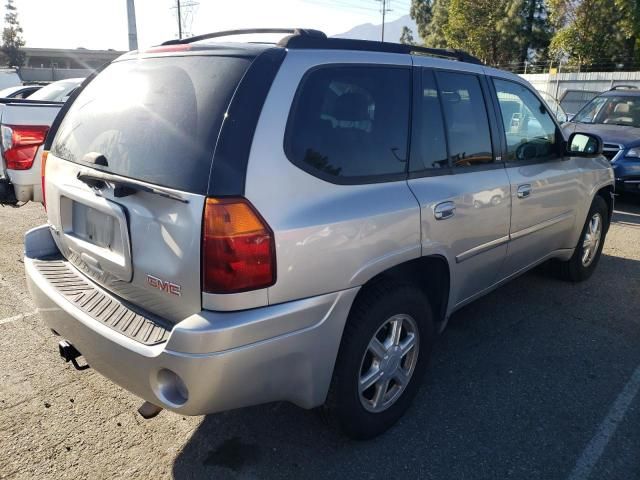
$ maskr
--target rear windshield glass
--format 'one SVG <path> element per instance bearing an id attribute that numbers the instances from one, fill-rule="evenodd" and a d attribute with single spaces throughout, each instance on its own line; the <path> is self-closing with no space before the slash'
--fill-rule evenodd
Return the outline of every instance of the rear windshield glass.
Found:
<path id="1" fill-rule="evenodd" d="M 251 59 L 238 57 L 184 56 L 128 60 L 113 63 L 92 81 L 78 97 L 69 110 L 60 126 L 52 147 L 53 154 L 69 161 L 81 163 L 99 153 L 106 158 L 108 166 L 91 166 L 112 173 L 194 193 L 206 193 L 214 146 L 226 110 L 235 89 L 250 63 Z"/>

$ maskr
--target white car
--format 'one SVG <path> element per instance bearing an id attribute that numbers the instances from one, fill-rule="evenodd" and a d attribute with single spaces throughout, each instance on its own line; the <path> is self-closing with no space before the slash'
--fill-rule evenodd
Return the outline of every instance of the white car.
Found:
<path id="1" fill-rule="evenodd" d="M 27 99 L 0 99 L 0 203 L 12 204 L 31 201 L 43 202 L 41 182 L 41 160 L 42 148 L 50 127 L 64 103 L 81 84 L 84 79 L 78 78 L 58 81 L 50 84 L 34 93 Z"/>

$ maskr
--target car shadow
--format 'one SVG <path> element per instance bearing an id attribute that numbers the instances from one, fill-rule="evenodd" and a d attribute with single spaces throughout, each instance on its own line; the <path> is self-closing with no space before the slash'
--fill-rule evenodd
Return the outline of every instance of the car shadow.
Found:
<path id="1" fill-rule="evenodd" d="M 396 478 L 403 476 L 418 478 L 566 478 L 607 409 L 640 361 L 640 323 L 640 303 L 636 294 L 640 283 L 640 261 L 605 255 L 592 279 L 579 284 L 566 283 L 534 270 L 457 312 L 435 346 L 430 368 L 414 403 L 398 424 L 380 437 L 366 442 L 351 441 L 329 427 L 315 411 L 306 411 L 284 402 L 207 415 L 176 457 L 172 472 L 175 479 L 206 478 Z M 615 290 L 631 300 L 615 307 L 609 292 Z M 640 433 L 630 444 L 640 447 Z"/>

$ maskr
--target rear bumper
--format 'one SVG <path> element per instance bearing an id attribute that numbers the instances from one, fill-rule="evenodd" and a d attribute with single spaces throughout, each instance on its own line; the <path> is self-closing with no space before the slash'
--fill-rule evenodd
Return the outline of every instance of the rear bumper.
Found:
<path id="1" fill-rule="evenodd" d="M 323 403 L 327 393 L 345 321 L 358 289 L 349 290 L 241 312 L 201 312 L 174 325 L 166 342 L 150 346 L 132 339 L 96 320 L 73 304 L 45 278 L 36 266 L 36 261 L 59 253 L 47 227 L 43 226 L 28 232 L 25 238 L 25 266 L 29 289 L 43 318 L 50 327 L 74 345 L 94 369 L 136 395 L 156 405 L 187 415 L 198 415 L 274 401 L 289 401 L 305 408 L 312 408 Z M 185 396 L 176 394 L 173 373 L 180 378 L 189 393 Z"/>
<path id="2" fill-rule="evenodd" d="M 15 195 L 18 201 L 23 202 L 33 201 L 42 203 L 42 192 L 39 162 L 34 161 L 34 165 L 29 170 L 7 170 L 7 174 L 14 188 Z"/>

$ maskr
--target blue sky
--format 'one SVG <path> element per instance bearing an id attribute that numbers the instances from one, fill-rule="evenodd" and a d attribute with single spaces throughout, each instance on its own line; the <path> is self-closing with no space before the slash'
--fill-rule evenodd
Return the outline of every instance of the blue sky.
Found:
<path id="1" fill-rule="evenodd" d="M 331 35 L 348 30 L 356 25 L 369 22 L 377 24 L 381 23 L 380 4 L 377 0 L 198 0 L 191 29 L 194 34 L 237 28 L 258 27 L 284 27 L 297 26 L 320 29 Z M 27 46 L 33 47 L 114 49 L 123 50 L 128 49 L 126 19 L 126 0 L 13 0 L 17 7 Z M 135 0 L 139 42 L 140 48 L 148 47 L 177 36 L 177 29 L 174 10 L 175 0 Z M 392 12 L 388 13 L 388 19 L 392 20 L 408 13 L 410 0 L 390 0 Z"/>

